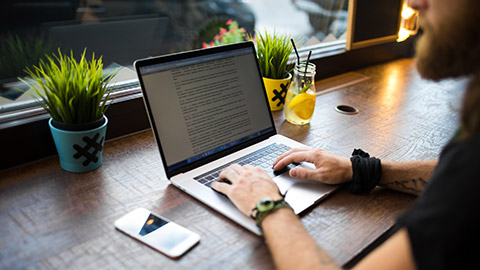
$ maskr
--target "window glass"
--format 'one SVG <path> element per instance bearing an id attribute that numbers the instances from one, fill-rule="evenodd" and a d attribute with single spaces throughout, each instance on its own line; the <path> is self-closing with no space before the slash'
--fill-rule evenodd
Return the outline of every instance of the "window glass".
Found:
<path id="1" fill-rule="evenodd" d="M 122 89 L 135 84 L 136 76 L 132 69 L 133 61 L 140 58 L 199 48 L 212 41 L 222 28 L 228 29 L 228 23 L 234 22 L 249 35 L 254 35 L 255 30 L 273 32 L 290 35 L 296 42 L 298 47 L 303 48 L 345 39 L 346 33 L 348 0 L 179 0 L 4 0 L 0 4 L 0 124 L 3 116 L 35 105 L 30 94 L 24 92 L 28 90 L 16 79 L 25 75 L 24 68 L 36 64 L 46 54 L 53 54 L 59 47 L 63 53 L 73 52 L 75 56 L 79 56 L 85 48 L 89 55 L 103 56 L 104 67 L 108 69 L 122 68 L 117 77 L 117 89 Z"/>

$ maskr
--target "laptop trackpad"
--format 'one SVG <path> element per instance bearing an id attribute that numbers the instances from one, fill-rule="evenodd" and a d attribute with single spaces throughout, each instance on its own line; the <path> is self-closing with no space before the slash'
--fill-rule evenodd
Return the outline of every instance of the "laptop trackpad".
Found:
<path id="1" fill-rule="evenodd" d="M 290 188 L 295 184 L 302 181 L 302 180 L 295 179 L 289 176 L 287 171 L 286 173 L 285 173 L 274 178 L 273 180 L 277 185 L 281 194 L 282 194 L 284 197 L 287 192 L 289 188 Z"/>
<path id="2" fill-rule="evenodd" d="M 288 171 L 274 178 L 273 179 L 273 180 L 277 185 L 281 194 L 282 194 L 284 197 L 287 192 L 289 188 L 298 183 L 305 182 L 305 180 L 300 180 L 289 176 L 289 172 Z M 304 162 L 297 166 L 302 167 L 310 169 L 315 169 L 315 166 L 310 163 Z"/>
<path id="3" fill-rule="evenodd" d="M 295 184 L 289 188 L 287 193 L 285 199 L 293 209 L 296 215 L 309 207 L 314 204 L 329 193 L 337 187 L 335 186 L 320 183 L 312 180 L 307 181 L 302 181 Z"/>

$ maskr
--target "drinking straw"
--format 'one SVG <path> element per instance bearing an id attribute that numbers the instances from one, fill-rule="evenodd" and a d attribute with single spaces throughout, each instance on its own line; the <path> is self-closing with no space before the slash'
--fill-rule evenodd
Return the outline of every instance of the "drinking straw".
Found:
<path id="1" fill-rule="evenodd" d="M 309 51 L 309 56 L 308 54 L 307 60 L 305 65 L 304 80 L 304 84 L 306 81 L 306 75 L 308 66 L 309 60 L 311 56 L 312 51 Z"/>
<path id="2" fill-rule="evenodd" d="M 297 58 L 297 63 L 299 66 L 300 62 L 300 58 L 296 47 L 294 42 L 293 38 L 291 38 L 291 42 L 295 51 Z"/>
<path id="3" fill-rule="evenodd" d="M 308 66 L 309 60 L 311 56 L 312 51 L 309 51 L 309 54 L 306 62 L 305 69 L 305 74 L 307 72 L 307 68 Z"/>

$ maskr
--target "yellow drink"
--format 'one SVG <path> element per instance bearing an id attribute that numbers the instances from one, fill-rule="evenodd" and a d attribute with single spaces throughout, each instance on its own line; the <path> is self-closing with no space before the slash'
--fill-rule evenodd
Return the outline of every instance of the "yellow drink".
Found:
<path id="1" fill-rule="evenodd" d="M 284 109 L 285 113 L 285 119 L 289 122 L 296 125 L 301 125 L 308 124 L 312 118 L 315 106 L 316 94 L 314 78 L 315 74 L 315 64 L 309 63 L 307 67 L 305 62 L 295 66 L 295 72 L 294 77 L 286 96 Z"/>
<path id="2" fill-rule="evenodd" d="M 298 94 L 293 93 L 293 91 L 288 91 L 286 96 L 285 117 L 287 121 L 293 124 L 300 125 L 308 124 L 312 118 L 315 106 L 316 97 L 315 90 L 310 89 L 305 92 Z"/>

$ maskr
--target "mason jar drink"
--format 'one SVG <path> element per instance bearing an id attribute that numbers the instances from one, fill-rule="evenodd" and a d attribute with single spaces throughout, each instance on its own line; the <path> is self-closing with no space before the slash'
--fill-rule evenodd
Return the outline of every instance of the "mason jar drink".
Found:
<path id="1" fill-rule="evenodd" d="M 287 92 L 284 110 L 285 112 L 285 119 L 289 122 L 296 125 L 301 125 L 308 124 L 312 118 L 315 106 L 316 97 L 315 82 L 315 72 L 316 66 L 312 63 L 308 63 L 308 67 L 305 62 L 304 62 L 295 66 L 293 79 Z"/>

